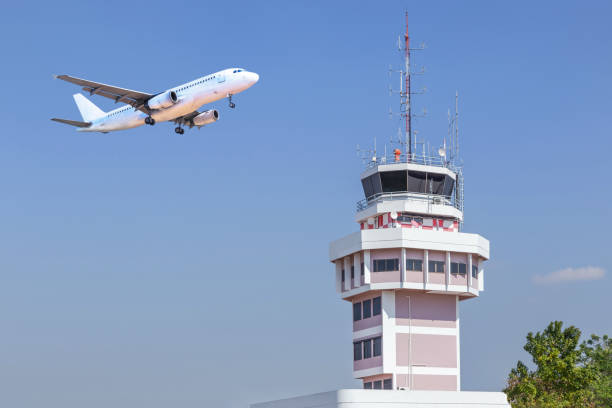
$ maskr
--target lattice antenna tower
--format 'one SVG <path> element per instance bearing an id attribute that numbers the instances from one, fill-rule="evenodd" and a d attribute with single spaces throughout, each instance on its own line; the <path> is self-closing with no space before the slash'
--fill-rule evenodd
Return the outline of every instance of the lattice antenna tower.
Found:
<path id="1" fill-rule="evenodd" d="M 408 14 L 406 11 L 405 16 L 406 31 L 405 31 L 402 42 L 402 36 L 398 36 L 398 50 L 403 53 L 404 59 L 404 67 L 398 71 L 390 67 L 389 73 L 399 73 L 400 77 L 400 83 L 399 90 L 395 91 L 392 87 L 389 88 L 390 94 L 397 93 L 400 97 L 400 105 L 398 114 L 404 123 L 403 130 L 403 141 L 402 138 L 402 129 L 400 128 L 398 132 L 398 139 L 390 141 L 404 146 L 405 153 L 410 160 L 413 154 L 416 149 L 416 140 L 413 135 L 412 117 L 422 117 L 426 115 L 425 109 L 421 115 L 416 115 L 412 113 L 412 95 L 421 94 L 427 91 L 425 87 L 418 91 L 412 90 L 412 76 L 424 74 L 425 71 L 423 67 L 419 72 L 412 72 L 411 63 L 411 52 L 425 49 L 425 45 L 423 44 L 417 48 L 410 48 L 410 39 L 408 27 Z M 390 116 L 393 117 L 394 113 L 390 109 Z"/>
<path id="2" fill-rule="evenodd" d="M 450 163 L 455 164 L 459 164 L 459 128 L 458 121 L 459 117 L 458 100 L 458 91 L 456 91 L 455 100 L 454 112 L 451 116 L 451 109 L 448 110 L 448 134 L 449 144 L 448 148 L 449 150 L 447 159 Z M 446 137 L 443 143 L 446 149 Z"/>

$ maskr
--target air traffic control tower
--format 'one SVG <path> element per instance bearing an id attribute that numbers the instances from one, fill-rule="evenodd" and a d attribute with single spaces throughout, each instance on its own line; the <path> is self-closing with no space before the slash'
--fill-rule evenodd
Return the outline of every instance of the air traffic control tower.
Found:
<path id="1" fill-rule="evenodd" d="M 331 243 L 329 257 L 334 266 L 336 290 L 342 299 L 352 303 L 352 344 L 346 344 L 346 357 L 351 353 L 353 360 L 353 376 L 360 381 L 360 389 L 343 389 L 255 404 L 250 408 L 432 408 L 440 406 L 458 408 L 511 408 L 503 392 L 460 391 L 460 329 L 459 308 L 462 301 L 479 296 L 484 287 L 484 265 L 489 256 L 489 242 L 480 235 L 462 232 L 463 218 L 463 170 L 441 156 L 437 158 L 398 153 L 390 157 L 372 157 L 361 176 L 364 198 L 358 202 L 355 218 L 358 230 Z"/>
<path id="2" fill-rule="evenodd" d="M 459 308 L 462 301 L 478 296 L 484 288 L 484 265 L 489 256 L 489 242 L 480 235 L 462 232 L 463 216 L 463 180 L 462 171 L 440 157 L 429 157 L 400 155 L 399 151 L 393 158 L 372 158 L 361 175 L 364 197 L 357 205 L 355 219 L 360 229 L 330 244 L 330 260 L 334 263 L 336 288 L 341 297 L 352 304 L 353 348 L 353 377 L 362 380 L 364 389 L 444 390 L 460 391 L 460 329 Z"/>
<path id="3" fill-rule="evenodd" d="M 455 101 L 455 115 L 452 121 L 449 111 L 449 149 L 446 138 L 438 151 L 415 154 L 417 145 L 411 123 L 411 68 L 410 63 L 411 49 L 407 13 L 404 39 L 405 66 L 400 71 L 399 114 L 405 121 L 403 152 L 396 148 L 390 156 L 377 154 L 376 149 L 364 157 L 366 165 L 360 178 L 364 196 L 357 204 L 355 219 L 359 229 L 331 243 L 328 258 L 334 265 L 336 290 L 342 299 L 351 303 L 352 319 L 352 344 L 346 344 L 346 356 L 353 355 L 353 376 L 360 381 L 360 389 L 344 389 L 254 404 L 250 408 L 430 408 L 443 406 L 450 408 L 511 408 L 502 392 L 461 391 L 460 365 L 460 328 L 459 309 L 462 301 L 479 296 L 484 289 L 484 265 L 489 257 L 489 241 L 479 235 L 463 232 L 463 174 L 458 159 L 457 95 Z"/>

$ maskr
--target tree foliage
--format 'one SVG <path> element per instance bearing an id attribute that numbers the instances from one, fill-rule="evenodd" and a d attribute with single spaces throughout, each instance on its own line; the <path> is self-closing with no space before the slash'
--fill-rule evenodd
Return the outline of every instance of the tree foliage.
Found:
<path id="1" fill-rule="evenodd" d="M 596 375 L 596 380 L 591 386 L 594 396 L 595 407 L 612 407 L 612 339 L 605 335 L 601 338 L 596 335 L 591 335 L 591 338 L 583 343 L 580 347 L 582 355 L 582 362 L 584 366 L 592 368 Z"/>
<path id="2" fill-rule="evenodd" d="M 588 340 L 579 345 L 581 331 L 572 325 L 564 329 L 561 321 L 550 322 L 543 332 L 529 333 L 524 348 L 531 356 L 535 369 L 531 370 L 520 360 L 508 376 L 507 386 L 504 390 L 513 408 L 555 408 L 612 407 L 612 340 L 605 336 L 601 338 L 594 335 Z"/>

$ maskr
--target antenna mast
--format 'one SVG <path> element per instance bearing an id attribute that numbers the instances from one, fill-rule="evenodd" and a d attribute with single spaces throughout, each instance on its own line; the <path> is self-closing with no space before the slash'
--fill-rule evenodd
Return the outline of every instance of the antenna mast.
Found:
<path id="1" fill-rule="evenodd" d="M 404 37 L 405 43 L 405 91 L 404 102 L 406 111 L 405 116 L 405 133 L 407 148 L 407 158 L 409 162 L 412 157 L 412 137 L 411 120 L 412 116 L 411 111 L 411 80 L 410 57 L 410 40 L 408 28 L 408 12 L 406 11 L 405 15 L 406 25 L 406 29 Z"/>

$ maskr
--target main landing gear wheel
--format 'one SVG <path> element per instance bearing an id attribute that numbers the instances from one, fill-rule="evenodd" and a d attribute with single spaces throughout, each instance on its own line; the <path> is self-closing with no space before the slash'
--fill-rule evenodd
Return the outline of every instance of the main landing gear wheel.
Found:
<path id="1" fill-rule="evenodd" d="M 176 127 L 175 130 L 176 133 L 179 134 L 184 134 L 184 129 L 180 127 Z"/>
<path id="2" fill-rule="evenodd" d="M 232 102 L 232 94 L 228 94 L 229 103 L 229 107 L 231 108 L 235 108 L 236 107 L 235 103 Z"/>
<path id="3" fill-rule="evenodd" d="M 145 124 L 152 125 L 156 124 L 155 123 L 155 119 L 151 118 L 153 117 L 147 116 L 144 120 Z"/>

